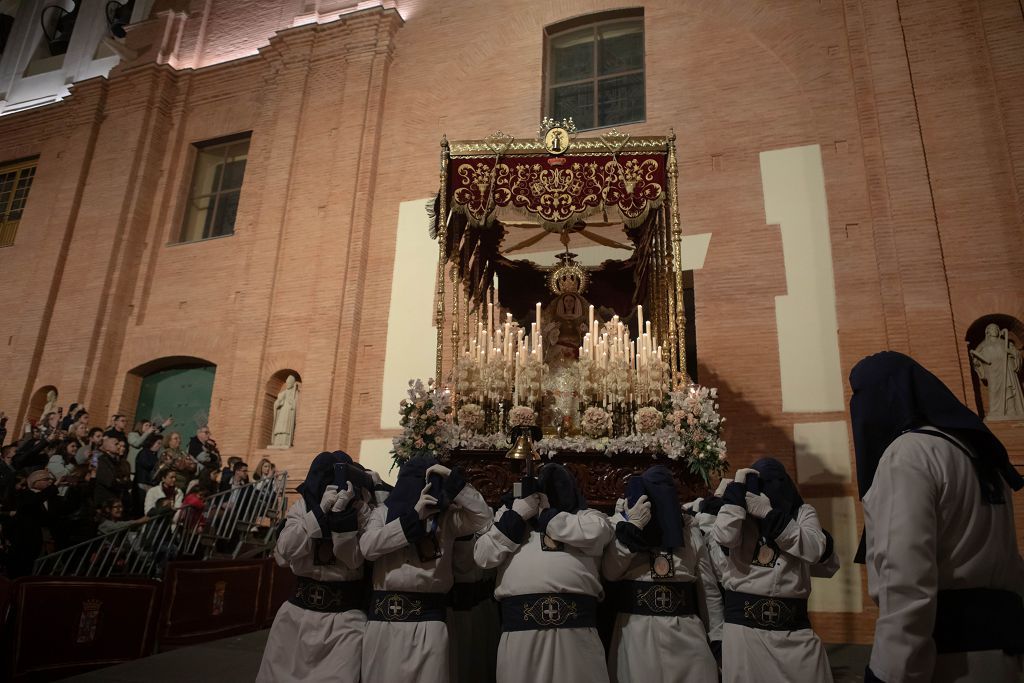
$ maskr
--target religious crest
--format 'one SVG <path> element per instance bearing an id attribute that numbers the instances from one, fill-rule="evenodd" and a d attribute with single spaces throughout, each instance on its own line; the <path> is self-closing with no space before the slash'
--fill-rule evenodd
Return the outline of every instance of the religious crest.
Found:
<path id="1" fill-rule="evenodd" d="M 779 553 L 776 545 L 762 536 L 758 541 L 755 549 L 754 556 L 751 562 L 752 565 L 768 568 L 775 567 L 777 562 Z"/>
<path id="2" fill-rule="evenodd" d="M 542 121 L 539 131 L 539 136 L 543 141 L 545 149 L 552 155 L 560 155 L 566 152 L 571 145 L 571 138 L 576 132 L 576 127 L 571 117 L 557 121 L 546 116 Z"/>
<path id="3" fill-rule="evenodd" d="M 211 616 L 218 616 L 223 614 L 224 608 L 226 585 L 226 581 L 219 581 L 214 584 L 214 590 L 211 609 Z"/>
<path id="4" fill-rule="evenodd" d="M 523 621 L 528 622 L 532 621 L 543 627 L 555 627 L 563 625 L 570 619 L 579 616 L 576 602 L 572 600 L 566 600 L 557 596 L 547 596 L 523 606 Z"/>
<path id="5" fill-rule="evenodd" d="M 79 623 L 76 642 L 80 644 L 94 642 L 98 626 L 99 615 L 102 602 L 96 599 L 91 599 L 83 602 Z"/>

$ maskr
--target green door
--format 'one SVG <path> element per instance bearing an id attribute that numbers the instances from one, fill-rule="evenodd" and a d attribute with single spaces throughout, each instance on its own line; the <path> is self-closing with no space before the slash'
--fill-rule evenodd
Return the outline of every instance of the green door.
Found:
<path id="1" fill-rule="evenodd" d="M 172 416 L 175 422 L 169 431 L 178 431 L 182 436 L 184 446 L 195 433 L 198 427 L 206 424 L 210 409 L 212 390 L 216 368 L 212 366 L 170 369 L 151 374 L 143 379 L 134 419 L 151 419 L 156 422 Z"/>

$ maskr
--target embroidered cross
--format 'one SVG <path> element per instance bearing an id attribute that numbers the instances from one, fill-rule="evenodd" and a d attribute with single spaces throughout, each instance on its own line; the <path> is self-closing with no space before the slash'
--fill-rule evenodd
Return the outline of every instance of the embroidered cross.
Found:
<path id="1" fill-rule="evenodd" d="M 762 616 L 766 623 L 771 624 L 776 624 L 781 613 L 778 603 L 771 600 L 766 602 L 762 609 Z"/>
<path id="2" fill-rule="evenodd" d="M 400 618 L 404 612 L 404 605 L 400 596 L 392 596 L 388 602 L 388 611 L 390 616 L 394 618 Z"/>
<path id="3" fill-rule="evenodd" d="M 543 606 L 542 613 L 542 618 L 546 621 L 555 623 L 559 622 L 561 614 L 560 613 L 560 606 L 554 601 L 546 601 Z"/>
<path id="4" fill-rule="evenodd" d="M 671 592 L 663 587 L 659 587 L 655 594 L 655 598 L 654 602 L 656 609 L 668 611 L 671 608 L 672 600 Z"/>
<path id="5" fill-rule="evenodd" d="M 325 601 L 325 592 L 322 587 L 316 586 L 309 591 L 309 603 L 319 607 L 324 605 Z"/>

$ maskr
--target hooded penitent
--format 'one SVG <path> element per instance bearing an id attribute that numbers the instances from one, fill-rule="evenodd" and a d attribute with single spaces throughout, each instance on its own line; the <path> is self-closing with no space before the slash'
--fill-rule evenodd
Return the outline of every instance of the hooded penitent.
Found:
<path id="1" fill-rule="evenodd" d="M 969 409 L 935 376 L 909 357 L 897 352 L 886 351 L 864 358 L 851 370 L 850 383 L 853 392 L 850 409 L 856 455 L 859 491 L 862 498 L 870 488 L 879 463 L 888 446 L 903 433 L 922 427 L 931 426 L 953 435 L 968 446 L 970 457 L 985 499 L 990 503 L 1000 503 L 1004 501 L 1000 478 L 1015 491 L 1024 486 L 1024 480 L 1011 465 L 1005 448 L 976 414 Z"/>
<path id="2" fill-rule="evenodd" d="M 627 506 L 632 507 L 642 495 L 647 495 L 651 506 L 651 520 L 629 545 L 638 545 L 648 549 L 668 549 L 682 547 L 684 543 L 682 516 L 677 489 L 671 473 L 667 468 L 660 464 L 647 469 L 642 475 L 632 477 L 627 481 L 626 492 Z"/>
<path id="3" fill-rule="evenodd" d="M 427 456 L 415 456 L 406 461 L 401 467 L 394 488 L 385 502 L 387 509 L 386 521 L 388 522 L 401 517 L 414 509 L 426 484 L 426 473 L 429 468 L 439 462 L 435 458 Z M 441 481 L 434 481 L 429 493 L 437 499 L 438 503 L 437 507 L 439 511 L 443 512 L 450 502 L 446 495 Z"/>
<path id="4" fill-rule="evenodd" d="M 352 458 L 342 451 L 337 451 L 333 453 L 323 452 L 316 456 L 311 464 L 305 480 L 296 489 L 303 498 L 307 509 L 314 514 L 320 526 L 323 539 L 331 539 L 331 533 L 327 517 L 319 506 L 327 487 L 334 482 L 334 464 L 348 464 L 352 462 Z"/>

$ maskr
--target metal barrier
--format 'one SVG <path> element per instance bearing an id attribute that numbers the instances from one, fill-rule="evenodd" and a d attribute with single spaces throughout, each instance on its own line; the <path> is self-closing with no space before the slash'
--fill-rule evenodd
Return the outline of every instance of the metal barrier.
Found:
<path id="1" fill-rule="evenodd" d="M 206 497 L 202 514 L 188 507 L 135 524 L 38 558 L 34 566 L 34 575 L 86 577 L 137 576 L 156 578 L 162 575 L 165 563 L 174 559 L 196 559 L 254 557 L 268 551 L 276 540 L 277 527 L 287 508 L 286 489 L 287 471 L 275 476 Z"/>

